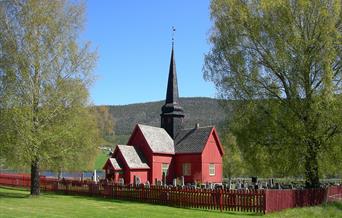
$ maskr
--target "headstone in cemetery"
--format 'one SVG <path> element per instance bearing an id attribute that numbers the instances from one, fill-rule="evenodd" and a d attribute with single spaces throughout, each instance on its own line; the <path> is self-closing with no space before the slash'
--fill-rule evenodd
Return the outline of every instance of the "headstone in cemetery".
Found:
<path id="1" fill-rule="evenodd" d="M 184 176 L 181 176 L 181 185 L 183 188 L 185 184 L 184 181 Z"/>
<path id="2" fill-rule="evenodd" d="M 124 186 L 124 178 L 120 178 L 119 180 L 119 184 L 120 186 Z"/>
<path id="3" fill-rule="evenodd" d="M 212 189 L 214 188 L 212 183 L 209 183 L 209 188 Z"/>
<path id="4" fill-rule="evenodd" d="M 135 179 L 135 185 L 138 186 L 140 185 L 141 181 L 140 177 L 136 176 Z"/>
<path id="5" fill-rule="evenodd" d="M 236 185 L 236 189 L 238 189 L 238 190 L 242 188 L 242 184 L 241 184 L 240 180 L 238 180 Z"/>
<path id="6" fill-rule="evenodd" d="M 150 182 L 147 180 L 145 184 L 145 188 L 150 188 Z"/>

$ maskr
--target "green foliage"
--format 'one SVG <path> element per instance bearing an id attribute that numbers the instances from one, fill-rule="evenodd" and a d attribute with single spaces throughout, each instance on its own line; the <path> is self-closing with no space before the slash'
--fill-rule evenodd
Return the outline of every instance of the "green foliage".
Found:
<path id="1" fill-rule="evenodd" d="M 93 80 L 92 71 L 96 61 L 96 53 L 89 50 L 91 44 L 79 45 L 78 35 L 83 26 L 85 8 L 83 3 L 65 1 L 31 0 L 20 0 L 16 1 L 0 1 L 0 125 L 1 129 L 0 136 L 1 159 L 5 160 L 6 164 L 13 166 L 31 166 L 32 177 L 36 180 L 32 183 L 35 190 L 39 187 L 38 172 L 40 168 L 57 170 L 78 169 L 92 165 L 91 161 L 95 159 L 98 135 L 95 118 L 88 108 L 88 89 Z M 39 190 L 34 193 L 39 194 Z"/>
<path id="2" fill-rule="evenodd" d="M 214 25 L 210 38 L 213 48 L 205 57 L 204 74 L 205 78 L 214 82 L 220 93 L 222 98 L 238 100 L 234 107 L 234 117 L 230 127 L 233 134 L 237 137 L 237 141 L 246 162 L 255 173 L 266 176 L 270 175 L 277 176 L 305 174 L 308 185 L 313 186 L 318 184 L 319 175 L 341 175 L 342 163 L 341 147 L 342 121 L 342 103 L 341 99 L 342 85 L 342 34 L 341 1 L 335 0 L 324 1 L 314 0 L 303 0 L 289 1 L 285 0 L 267 1 L 213 0 L 211 4 L 211 15 Z"/>
<path id="3" fill-rule="evenodd" d="M 245 166 L 243 163 L 242 155 L 236 141 L 236 137 L 232 134 L 227 132 L 227 130 L 226 130 L 221 138 L 223 146 L 224 146 L 225 153 L 223 157 L 223 177 L 225 178 L 229 178 L 242 176 L 246 175 L 246 171 Z"/>
<path id="4" fill-rule="evenodd" d="M 105 106 L 96 106 L 98 107 L 93 107 L 92 110 L 96 117 L 97 121 L 97 125 L 101 135 L 102 140 L 102 144 L 108 144 L 115 142 L 115 134 L 114 130 L 115 126 L 115 121 L 112 114 L 109 112 L 109 108 Z"/>

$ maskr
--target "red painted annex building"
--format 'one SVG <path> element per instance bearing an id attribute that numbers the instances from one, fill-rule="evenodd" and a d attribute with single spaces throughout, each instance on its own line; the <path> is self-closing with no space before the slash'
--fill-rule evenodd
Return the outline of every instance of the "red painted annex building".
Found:
<path id="1" fill-rule="evenodd" d="M 167 183 L 170 184 L 174 178 L 179 178 L 184 175 L 184 183 L 190 183 L 199 182 L 222 183 L 222 164 L 223 148 L 221 144 L 216 130 L 214 126 L 204 127 L 196 127 L 188 129 L 183 129 L 184 112 L 179 102 L 176 68 L 174 56 L 174 49 L 172 45 L 171 58 L 169 72 L 165 104 L 161 107 L 161 127 L 156 127 L 139 124 L 136 125 L 126 145 L 117 145 L 111 157 L 108 159 L 103 168 L 106 172 L 106 179 L 116 182 L 123 178 L 125 184 L 132 184 L 135 177 L 139 177 L 141 183 L 149 182 L 154 185 L 156 180 L 162 181 L 165 173 Z"/>

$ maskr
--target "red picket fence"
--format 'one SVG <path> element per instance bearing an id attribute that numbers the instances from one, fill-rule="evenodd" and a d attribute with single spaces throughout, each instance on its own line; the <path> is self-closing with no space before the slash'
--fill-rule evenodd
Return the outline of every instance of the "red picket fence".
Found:
<path id="1" fill-rule="evenodd" d="M 237 211 L 263 212 L 264 198 L 264 191 L 260 190 L 226 190 L 222 189 L 212 190 L 199 189 L 179 188 L 169 188 L 154 186 L 149 188 L 139 187 L 131 187 L 127 186 L 123 187 L 116 185 L 103 185 L 104 189 L 99 188 L 95 188 L 95 190 L 100 190 L 99 195 L 107 196 L 116 199 L 120 199 L 142 201 L 150 203 L 181 207 L 188 207 L 199 208 L 224 211 L 222 210 Z"/>
<path id="2" fill-rule="evenodd" d="M 72 180 L 60 180 L 41 177 L 41 190 L 46 191 L 60 192 L 65 194 L 69 194 L 106 197 L 108 198 L 129 200 L 180 207 L 188 207 L 225 211 L 241 211 L 267 213 L 277 211 L 288 208 L 318 205 L 331 200 L 342 199 L 342 186 L 332 186 L 328 188 L 296 190 L 239 190 L 231 190 L 221 189 L 213 190 L 180 188 L 174 188 L 155 186 L 149 188 L 128 186 L 121 186 L 114 184 L 96 184 L 92 182 Z M 0 185 L 23 187 L 30 188 L 30 175 L 6 174 L 0 174 Z"/>
<path id="3" fill-rule="evenodd" d="M 326 201 L 327 191 L 328 189 L 319 188 L 317 189 L 307 189 L 299 190 L 301 189 L 294 190 L 288 189 L 290 190 L 267 190 L 266 194 L 265 213 L 277 211 L 289 208 L 309 206 L 319 205 Z"/>

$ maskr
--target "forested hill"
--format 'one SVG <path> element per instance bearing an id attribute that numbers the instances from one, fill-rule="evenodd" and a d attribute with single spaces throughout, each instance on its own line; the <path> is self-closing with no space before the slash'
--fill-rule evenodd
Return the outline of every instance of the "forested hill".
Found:
<path id="1" fill-rule="evenodd" d="M 115 126 L 115 133 L 117 136 L 124 135 L 130 135 L 132 130 L 137 123 L 150 125 L 155 126 L 160 126 L 160 118 L 161 108 L 165 101 L 159 101 L 157 102 L 152 102 L 133 104 L 118 106 L 109 106 L 109 111 L 114 118 Z M 198 97 L 192 97 L 190 98 L 181 98 L 180 103 L 184 110 L 185 114 L 185 127 L 193 127 L 197 122 L 202 126 L 213 125 L 218 126 L 224 121 L 225 115 L 222 109 L 219 104 L 217 99 Z"/>

